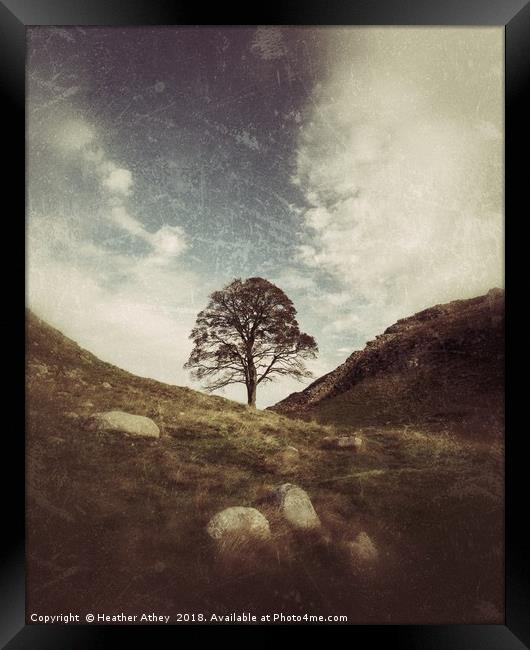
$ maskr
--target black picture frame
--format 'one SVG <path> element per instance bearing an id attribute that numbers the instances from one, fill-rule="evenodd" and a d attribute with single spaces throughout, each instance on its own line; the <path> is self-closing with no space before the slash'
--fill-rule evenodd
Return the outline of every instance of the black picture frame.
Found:
<path id="1" fill-rule="evenodd" d="M 25 222 L 22 213 L 25 161 L 22 134 L 25 129 L 25 28 L 34 25 L 247 25 L 260 24 L 295 25 L 424 25 L 505 26 L 506 75 L 505 148 L 505 206 L 506 224 L 516 223 L 527 165 L 520 169 L 514 162 L 523 151 L 526 115 L 524 91 L 530 78 L 530 6 L 526 0 L 479 0 L 463 2 L 456 0 L 380 0 L 376 2 L 329 0 L 320 2 L 297 0 L 281 6 L 270 1 L 245 10 L 221 3 L 212 10 L 181 1 L 149 0 L 0 0 L 0 89 L 3 107 L 7 114 L 4 122 L 10 159 L 4 190 L 12 195 L 13 242 L 24 243 Z M 126 627 L 25 625 L 24 556 L 24 410 L 20 400 L 24 392 L 22 352 L 24 344 L 22 279 L 24 275 L 24 258 L 20 255 L 9 267 L 9 296 L 12 332 L 9 346 L 14 353 L 15 364 L 10 375 L 9 403 L 21 405 L 12 411 L 8 439 L 4 441 L 5 460 L 9 458 L 13 473 L 3 497 L 13 505 L 12 515 L 4 517 L 4 531 L 9 531 L 8 546 L 1 568 L 0 641 L 6 648 L 78 648 L 115 647 Z M 515 435 L 508 414 L 506 425 L 506 608 L 504 625 L 408 626 L 348 626 L 349 643 L 368 639 L 371 646 L 379 644 L 383 647 L 457 650 L 461 648 L 504 650 L 528 647 L 530 643 L 529 581 L 526 545 L 523 530 L 527 512 L 520 495 L 525 493 L 523 438 Z M 146 632 L 153 647 L 162 634 L 178 635 L 185 631 L 172 627 L 131 627 L 135 641 L 141 643 Z M 506 268 L 508 281 L 512 270 L 509 257 Z M 512 300 L 508 286 L 508 305 Z"/>

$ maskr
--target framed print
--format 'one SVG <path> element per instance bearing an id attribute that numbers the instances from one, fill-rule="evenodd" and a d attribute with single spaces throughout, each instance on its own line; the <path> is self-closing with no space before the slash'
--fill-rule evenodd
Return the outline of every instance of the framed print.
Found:
<path id="1" fill-rule="evenodd" d="M 528 643 L 527 589 L 520 532 L 520 444 L 505 414 L 505 222 L 520 187 L 511 157 L 520 145 L 522 89 L 528 80 L 528 5 L 488 2 L 474 8 L 425 2 L 340 8 L 333 3 L 261 11 L 261 15 L 202 15 L 178 3 L 170 10 L 165 3 L 1 3 L 6 107 L 12 110 L 13 174 L 25 187 L 24 326 L 24 416 L 13 422 L 13 458 L 20 458 L 19 495 L 12 544 L 3 572 L 5 605 L 1 639 L 8 648 L 112 647 L 119 633 L 178 635 L 182 628 L 346 625 L 349 634 L 408 648 L 521 648 Z"/>

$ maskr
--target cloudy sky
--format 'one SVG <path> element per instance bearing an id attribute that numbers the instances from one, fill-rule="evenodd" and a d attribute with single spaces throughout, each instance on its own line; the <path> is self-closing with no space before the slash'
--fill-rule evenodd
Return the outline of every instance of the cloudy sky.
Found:
<path id="1" fill-rule="evenodd" d="M 182 366 L 190 352 L 189 331 L 210 293 L 237 277 L 263 276 L 279 285 L 294 301 L 302 328 L 317 339 L 321 355 L 311 366 L 316 376 L 331 370 L 395 320 L 437 303 L 478 295 L 503 282 L 503 28 L 152 28 L 30 28 L 27 67 L 28 100 L 27 303 L 37 314 L 103 359 L 138 374 L 182 385 L 192 385 Z M 285 380 L 258 390 L 258 406 L 266 406 L 307 385 Z M 236 385 L 223 394 L 244 401 L 244 390 Z"/>

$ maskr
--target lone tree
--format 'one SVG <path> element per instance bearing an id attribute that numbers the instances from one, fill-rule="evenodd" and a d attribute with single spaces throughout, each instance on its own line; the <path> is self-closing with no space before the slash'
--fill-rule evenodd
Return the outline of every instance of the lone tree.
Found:
<path id="1" fill-rule="evenodd" d="M 303 359 L 316 357 L 318 350 L 315 338 L 300 331 L 296 318 L 296 311 L 292 302 L 281 289 L 263 278 L 256 277 L 245 280 L 236 279 L 223 289 L 212 294 L 206 308 L 198 314 L 195 326 L 190 336 L 194 344 L 190 357 L 184 367 L 192 370 L 192 375 L 199 380 L 206 380 L 205 390 L 212 391 L 232 384 L 241 383 L 246 385 L 249 406 L 255 408 L 257 385 L 280 376 L 292 376 L 300 379 L 313 376 L 304 366 Z"/>

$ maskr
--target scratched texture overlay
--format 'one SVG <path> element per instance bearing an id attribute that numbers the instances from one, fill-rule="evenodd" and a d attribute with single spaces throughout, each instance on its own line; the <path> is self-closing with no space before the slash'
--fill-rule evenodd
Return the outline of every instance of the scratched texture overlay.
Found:
<path id="1" fill-rule="evenodd" d="M 349 354 L 398 319 L 437 303 L 475 296 L 502 285 L 503 30 L 498 28 L 164 27 L 31 27 L 27 31 L 28 255 L 28 305 L 40 316 L 101 358 L 139 375 L 188 386 L 191 379 L 182 367 L 192 347 L 187 335 L 210 293 L 237 277 L 261 276 L 280 286 L 295 303 L 301 328 L 315 336 L 321 355 L 309 365 L 317 377 L 333 369 Z M 257 405 L 264 408 L 303 386 L 286 378 L 261 389 Z M 231 387 L 223 395 L 244 401 L 243 390 Z"/>
<path id="2" fill-rule="evenodd" d="M 27 390 L 26 449 L 27 623 L 61 624 L 302 623 L 495 624 L 504 623 L 504 553 L 503 28 L 219 27 L 74 27 L 32 27 L 27 30 Z M 212 397 L 183 366 L 193 349 L 190 334 L 210 295 L 238 277 L 254 288 L 273 282 L 293 301 L 307 350 L 315 337 L 320 352 L 306 364 L 318 380 L 286 378 L 257 387 L 257 410 L 239 383 Z M 290 330 L 268 327 L 284 347 Z"/>

